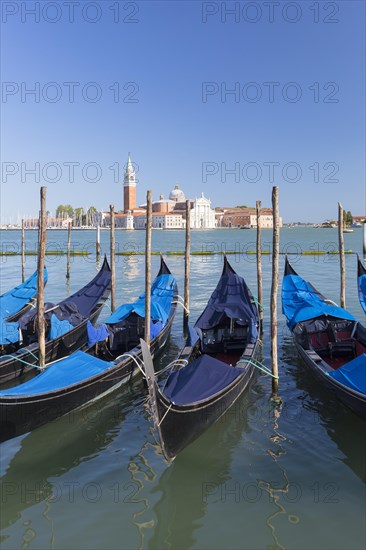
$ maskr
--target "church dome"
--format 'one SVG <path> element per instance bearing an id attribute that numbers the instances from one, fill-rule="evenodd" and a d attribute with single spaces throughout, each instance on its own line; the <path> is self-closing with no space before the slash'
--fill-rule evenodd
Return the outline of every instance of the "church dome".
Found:
<path id="1" fill-rule="evenodd" d="M 176 202 L 183 202 L 185 201 L 185 197 L 184 193 L 180 188 L 178 183 L 170 193 L 169 195 L 169 199 Z"/>

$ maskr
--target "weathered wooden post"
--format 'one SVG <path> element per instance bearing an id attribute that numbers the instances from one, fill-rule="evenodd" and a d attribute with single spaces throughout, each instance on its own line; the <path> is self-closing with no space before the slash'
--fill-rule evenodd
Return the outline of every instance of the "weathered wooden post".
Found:
<path id="1" fill-rule="evenodd" d="M 100 226 L 99 223 L 97 227 L 96 242 L 96 261 L 98 262 L 100 259 Z"/>
<path id="2" fill-rule="evenodd" d="M 46 187 L 42 186 L 40 192 L 40 203 L 39 230 L 38 255 L 37 268 L 37 326 L 39 350 L 39 366 L 42 368 L 45 364 L 45 330 L 44 307 L 44 276 L 45 260 L 46 238 Z"/>
<path id="3" fill-rule="evenodd" d="M 340 304 L 342 308 L 346 308 L 345 291 L 345 265 L 344 244 L 344 240 L 343 229 L 344 225 L 343 212 L 343 208 L 340 202 L 338 202 L 338 231 L 339 247 L 340 269 L 340 276 L 341 280 L 340 287 Z"/>
<path id="4" fill-rule="evenodd" d="M 68 231 L 67 250 L 67 263 L 66 278 L 69 279 L 70 277 L 70 265 L 71 245 L 71 222 L 68 222 Z"/>
<path id="5" fill-rule="evenodd" d="M 261 201 L 257 200 L 256 203 L 256 218 L 257 224 L 256 247 L 257 273 L 258 304 L 260 323 L 260 334 L 263 335 L 263 317 L 262 294 L 262 263 L 261 240 L 261 222 L 260 218 L 261 212 Z"/>
<path id="6" fill-rule="evenodd" d="M 147 201 L 146 224 L 146 234 L 145 257 L 145 337 L 144 339 L 149 348 L 150 346 L 150 341 L 151 333 L 150 329 L 151 315 L 151 241 L 152 219 L 152 192 L 147 190 Z"/>
<path id="7" fill-rule="evenodd" d="M 276 185 L 272 190 L 273 227 L 273 240 L 272 263 L 272 274 L 271 297 L 270 311 L 271 321 L 271 348 L 272 370 L 272 397 L 276 399 L 277 398 L 278 384 L 278 364 L 277 341 L 277 304 L 278 282 L 279 247 L 279 217 L 278 194 L 278 188 Z"/>
<path id="8" fill-rule="evenodd" d="M 25 234 L 24 223 L 24 219 L 22 219 L 21 226 L 21 260 L 22 278 L 22 282 L 26 281 L 25 280 Z"/>
<path id="9" fill-rule="evenodd" d="M 363 224 L 363 255 L 366 256 L 366 220 Z"/>
<path id="10" fill-rule="evenodd" d="M 191 238 L 190 229 L 191 211 L 190 200 L 186 200 L 186 213 L 185 252 L 185 264 L 184 287 L 184 308 L 183 319 L 184 327 L 187 327 L 189 316 L 190 294 L 189 296 L 190 288 L 189 290 L 190 276 L 190 256 Z"/>
<path id="11" fill-rule="evenodd" d="M 114 312 L 115 310 L 115 218 L 114 205 L 110 205 L 110 257 L 111 279 L 111 311 Z"/>

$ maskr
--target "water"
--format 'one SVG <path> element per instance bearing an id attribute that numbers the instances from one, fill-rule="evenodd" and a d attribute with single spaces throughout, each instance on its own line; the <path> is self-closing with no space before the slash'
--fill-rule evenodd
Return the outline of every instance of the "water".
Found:
<path id="1" fill-rule="evenodd" d="M 274 408 L 270 401 L 271 379 L 259 372 L 248 391 L 223 418 L 168 466 L 159 454 L 146 407 L 146 390 L 141 380 L 102 400 L 0 446 L 2 483 L 0 532 L 2 549 L 28 548 L 33 549 L 181 549 L 192 548 L 215 549 L 361 549 L 365 547 L 365 423 L 318 385 L 299 360 L 283 317 L 279 314 L 279 356 L 281 408 Z M 75 291 L 90 279 L 97 269 L 94 257 L 73 257 L 71 265 L 71 281 L 66 283 L 66 257 L 48 257 L 49 282 L 46 287 L 46 300 L 55 301 Z M 339 265 L 337 256 L 293 256 L 292 260 L 296 270 L 330 298 L 339 302 Z M 221 273 L 223 256 L 193 256 L 191 268 L 191 321 L 195 320 L 207 301 Z M 255 232 L 239 230 L 192 232 L 192 250 L 255 250 Z M 337 249 L 337 230 L 282 229 L 281 251 Z M 143 291 L 144 258 L 118 256 L 116 260 L 117 303 L 135 298 Z M 270 256 L 263 256 L 264 330 L 263 361 L 270 366 L 269 328 Z M 356 293 L 356 257 L 350 254 L 346 258 L 347 280 L 347 307 L 361 322 L 365 321 Z M 183 250 L 184 232 L 154 231 L 153 251 Z M 3 257 L 1 265 L 1 293 L 20 281 L 20 257 Z M 255 255 L 228 256 L 231 263 L 256 292 Z M 182 344 L 182 315 L 179 311 L 175 320 L 170 341 L 159 362 L 159 366 L 173 360 Z M 143 250 L 144 233 L 119 231 L 115 236 L 120 250 Z M 94 249 L 95 232 L 75 231 L 71 234 L 75 249 Z M 167 256 L 166 260 L 183 293 L 184 258 L 179 256 Z M 53 231 L 48 234 L 49 249 L 66 249 L 66 231 Z M 362 231 L 356 229 L 353 234 L 345 234 L 346 248 L 362 253 Z M 5 231 L 1 233 L 2 250 L 19 247 L 19 232 Z M 26 257 L 26 276 L 35 271 L 36 257 Z M 26 234 L 27 249 L 35 248 L 36 232 Z M 102 232 L 102 251 L 108 251 L 108 232 Z M 263 231 L 264 248 L 270 246 L 271 231 Z M 153 274 L 158 271 L 159 259 L 153 255 Z M 284 259 L 281 255 L 280 268 L 282 274 Z M 110 312 L 105 308 L 101 320 Z"/>

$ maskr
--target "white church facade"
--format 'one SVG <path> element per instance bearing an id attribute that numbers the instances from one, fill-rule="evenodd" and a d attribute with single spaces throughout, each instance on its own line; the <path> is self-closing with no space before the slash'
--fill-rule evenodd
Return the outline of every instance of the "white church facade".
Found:
<path id="1" fill-rule="evenodd" d="M 201 196 L 202 197 L 194 199 L 193 206 L 191 209 L 191 216 L 190 225 L 192 229 L 215 229 L 215 211 L 211 207 L 211 203 L 210 199 L 206 198 L 203 192 Z"/>

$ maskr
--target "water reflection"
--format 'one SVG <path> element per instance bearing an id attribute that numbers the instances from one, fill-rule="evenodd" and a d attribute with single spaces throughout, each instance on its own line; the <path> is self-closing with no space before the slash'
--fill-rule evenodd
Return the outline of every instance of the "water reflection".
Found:
<path id="1" fill-rule="evenodd" d="M 288 372 L 295 381 L 297 389 L 301 391 L 301 399 L 298 400 L 298 404 L 318 418 L 330 438 L 341 452 L 339 459 L 357 475 L 361 481 L 366 482 L 366 451 L 365 424 L 363 420 L 345 406 L 328 391 L 319 384 L 307 367 L 298 356 L 295 346 L 291 337 L 286 337 L 283 344 L 284 359 L 289 367 Z"/>
<path id="2" fill-rule="evenodd" d="M 140 382 L 136 382 L 139 386 L 138 391 L 135 385 L 127 386 L 122 394 L 99 401 L 65 416 L 13 441 L 10 445 L 2 444 L 1 457 L 3 474 L 1 478 L 2 498 L 2 511 L 0 519 L 0 529 L 4 529 L 19 519 L 24 510 L 43 501 L 57 502 L 58 483 L 49 478 L 60 478 L 67 472 L 98 455 L 110 445 L 119 432 L 119 427 L 133 408 L 132 399 L 133 394 L 136 402 L 136 391 L 141 393 Z"/>
<path id="3" fill-rule="evenodd" d="M 196 532 L 202 525 L 201 519 L 206 515 L 208 501 L 213 497 L 220 494 L 221 486 L 231 479 L 231 464 L 234 451 L 242 437 L 250 431 L 247 417 L 248 401 L 247 396 L 243 396 L 222 418 L 198 439 L 181 453 L 170 466 L 165 469 L 158 482 L 150 494 L 159 494 L 159 499 L 153 507 L 153 514 L 155 518 L 155 526 L 153 534 L 148 542 L 148 549 L 183 548 L 197 547 L 197 539 Z"/>
<path id="4" fill-rule="evenodd" d="M 122 278 L 125 278 L 130 281 L 136 280 L 139 275 L 144 262 L 144 256 L 121 256 L 123 262 L 122 269 Z M 121 270 L 120 266 L 118 266 L 117 270 Z"/>

